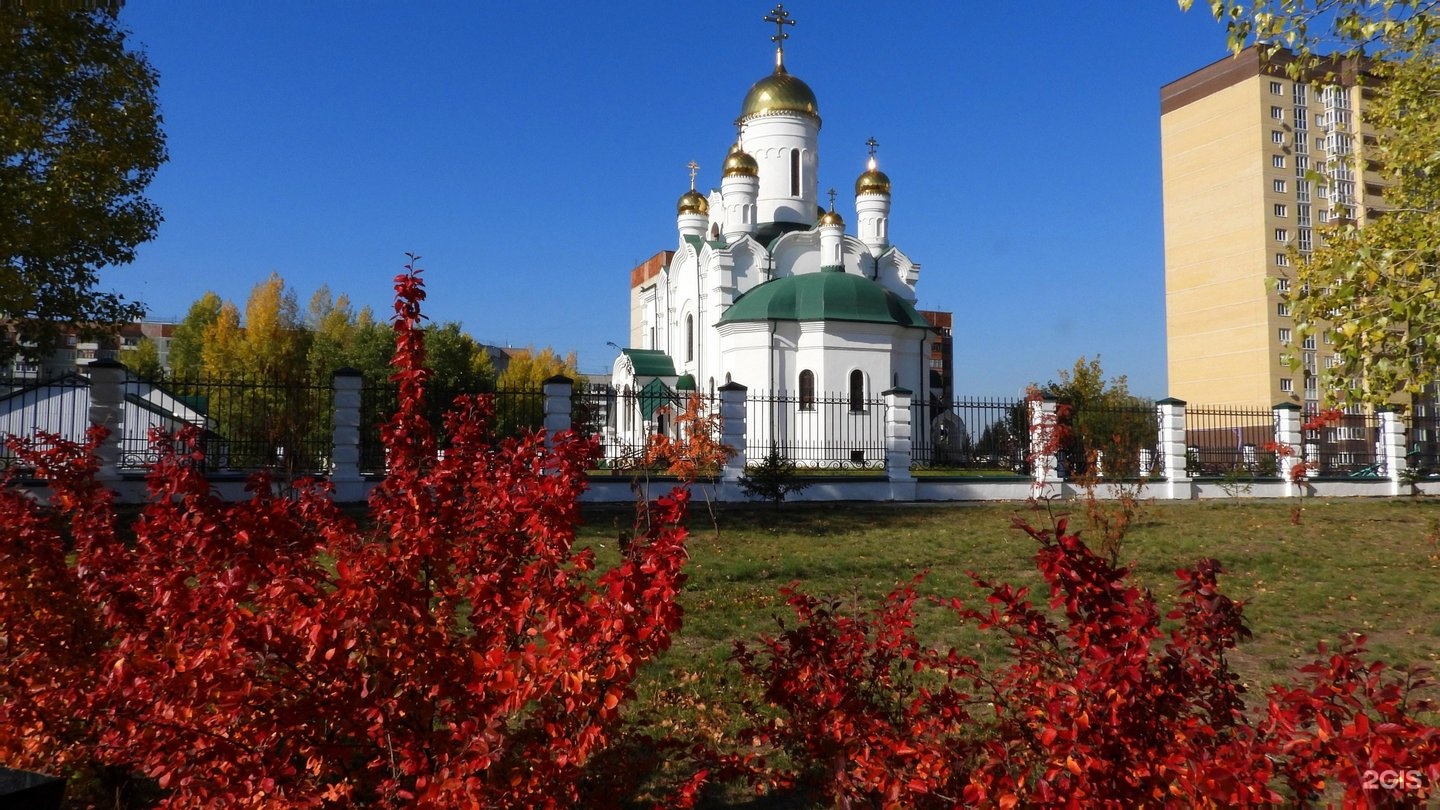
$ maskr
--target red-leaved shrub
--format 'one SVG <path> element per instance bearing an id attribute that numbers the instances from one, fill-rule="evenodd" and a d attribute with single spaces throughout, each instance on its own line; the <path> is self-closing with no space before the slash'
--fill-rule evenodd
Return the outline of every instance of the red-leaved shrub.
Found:
<path id="1" fill-rule="evenodd" d="M 579 497 L 598 446 L 573 432 L 555 435 L 551 449 L 540 432 L 496 443 L 489 434 L 493 408 L 486 398 L 460 398 L 446 420 L 450 441 L 442 456 L 425 417 L 420 272 L 409 267 L 396 281 L 398 412 L 383 430 L 390 474 L 371 499 L 369 520 L 362 527 L 336 507 L 322 483 L 302 484 L 291 497 L 279 497 L 263 476 L 251 481 L 251 499 L 231 504 L 216 497 L 200 472 L 194 432 L 161 439 L 161 459 L 149 476 L 150 501 L 131 527 L 121 531 L 110 493 L 97 483 L 92 447 L 59 442 L 44 452 L 13 445 L 51 484 L 48 508 L 9 487 L 0 490 L 0 763 L 73 774 L 72 793 L 114 806 L 117 787 L 139 775 L 168 807 L 534 807 L 619 804 L 617 794 L 583 795 L 588 764 L 610 744 L 637 669 L 668 647 L 681 618 L 675 598 L 683 582 L 685 493 L 678 490 L 654 503 L 618 565 L 598 573 L 591 553 L 573 549 Z"/>
<path id="2" fill-rule="evenodd" d="M 1440 731 L 1416 718 L 1431 707 L 1413 696 L 1421 683 L 1413 673 L 1396 676 L 1377 663 L 1363 663 L 1361 639 L 1303 669 L 1298 684 L 1273 690 L 1264 711 L 1247 711 L 1241 685 L 1227 662 L 1227 652 L 1248 635 L 1240 605 L 1219 592 L 1220 564 L 1208 559 L 1180 572 L 1180 595 L 1164 621 L 1152 595 L 1134 584 L 1130 570 L 1092 552 L 1061 518 L 1052 532 L 1019 525 L 1040 545 L 1034 560 L 1049 589 L 1048 607 L 1034 604 L 1027 590 L 971 577 L 987 596 L 984 610 L 944 599 L 958 617 L 1005 638 L 1010 661 L 990 671 L 957 652 L 927 648 L 914 634 L 915 581 L 898 589 L 874 612 L 850 612 L 789 587 L 785 592 L 797 618 L 794 626 L 736 650 L 742 672 L 759 684 L 770 709 L 750 732 L 759 752 L 738 758 L 772 785 L 800 784 L 842 807 L 1063 806 L 1233 806 L 1318 799 L 1328 788 L 1348 804 L 1424 802 L 1440 781 Z"/>

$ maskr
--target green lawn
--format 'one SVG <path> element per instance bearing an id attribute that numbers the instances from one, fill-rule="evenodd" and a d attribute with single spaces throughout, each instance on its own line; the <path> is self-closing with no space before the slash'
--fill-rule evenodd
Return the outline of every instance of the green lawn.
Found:
<path id="1" fill-rule="evenodd" d="M 1333 643 L 1352 629 L 1367 634 L 1372 654 L 1394 664 L 1436 663 L 1440 646 L 1440 500 L 1419 498 L 1373 499 L 1145 502 L 1121 554 L 1133 564 L 1140 582 L 1155 591 L 1164 612 L 1175 589 L 1174 570 L 1205 556 L 1218 558 L 1229 572 L 1220 580 L 1224 592 L 1242 601 L 1254 636 L 1231 659 L 1256 700 L 1267 686 L 1290 676 L 1295 667 L 1311 660 L 1317 642 Z M 923 593 L 984 597 L 969 585 L 966 570 L 994 580 L 1040 585 L 1032 564 L 1033 540 L 1010 526 L 1016 517 L 1047 526 L 1051 516 L 1026 504 L 887 505 L 883 504 L 785 504 L 779 511 L 767 506 L 716 505 L 717 531 L 701 502 L 692 510 L 689 579 L 684 597 L 685 624 L 672 651 L 649 669 L 639 686 L 638 713 L 654 712 L 694 734 L 717 733 L 734 725 L 725 708 L 736 678 L 727 661 L 734 642 L 776 628 L 774 616 L 790 617 L 777 589 L 795 579 L 807 590 L 870 603 L 919 572 L 929 570 Z M 921 638 L 937 646 L 950 644 L 982 660 L 995 660 L 1003 651 L 971 628 L 958 626 L 949 612 L 925 604 L 918 625 Z M 582 541 L 597 547 L 603 562 L 613 561 L 615 527 L 631 518 L 631 509 L 589 508 Z M 1086 527 L 1082 504 L 1054 503 L 1053 513 L 1072 512 L 1072 525 Z"/>

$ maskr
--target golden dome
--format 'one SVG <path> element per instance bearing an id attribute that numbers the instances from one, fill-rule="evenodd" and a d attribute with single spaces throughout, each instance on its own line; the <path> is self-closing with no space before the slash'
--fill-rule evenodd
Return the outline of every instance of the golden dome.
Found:
<path id="1" fill-rule="evenodd" d="M 693 188 L 681 196 L 677 205 L 677 214 L 695 213 L 704 214 L 708 214 L 708 200 Z"/>
<path id="2" fill-rule="evenodd" d="M 731 149 L 724 162 L 721 175 L 728 177 L 737 175 L 754 177 L 758 176 L 758 164 L 752 156 L 743 151 L 738 141 Z"/>
<path id="3" fill-rule="evenodd" d="M 869 161 L 867 170 L 858 177 L 855 186 L 855 191 L 857 196 L 864 194 L 891 194 L 891 182 L 887 175 L 876 168 L 875 160 L 872 155 Z"/>
<path id="4" fill-rule="evenodd" d="M 741 120 L 758 115 L 777 112 L 796 112 L 810 115 L 818 120 L 818 103 L 812 90 L 800 79 L 791 75 L 781 65 L 775 72 L 755 83 L 746 94 L 740 116 Z"/>
<path id="5" fill-rule="evenodd" d="M 821 216 L 819 220 L 819 226 L 823 227 L 830 226 L 835 226 L 843 229 L 844 225 L 843 217 L 832 209 Z"/>

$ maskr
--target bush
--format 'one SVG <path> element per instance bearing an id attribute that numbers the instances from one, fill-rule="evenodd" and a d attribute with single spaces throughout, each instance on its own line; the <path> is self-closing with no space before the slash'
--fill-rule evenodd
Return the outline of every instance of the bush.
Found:
<path id="1" fill-rule="evenodd" d="M 747 497 L 770 501 L 778 508 L 789 494 L 802 491 L 809 486 L 808 482 L 799 481 L 796 464 L 782 453 L 773 445 L 769 452 L 759 463 L 747 467 L 746 474 L 739 479 L 739 485 Z"/>
<path id="2" fill-rule="evenodd" d="M 251 479 L 251 500 L 231 504 L 217 499 L 199 470 L 197 434 L 160 439 L 161 459 L 149 475 L 150 502 L 132 526 L 120 531 L 110 493 L 97 482 L 93 444 L 34 451 L 13 443 L 52 483 L 49 510 L 7 487 L 0 495 L 0 762 L 76 774 L 80 801 L 115 804 L 115 786 L 149 778 L 171 806 L 324 807 L 619 805 L 624 793 L 585 794 L 592 762 L 611 745 L 638 669 L 667 648 L 682 616 L 674 598 L 683 584 L 685 492 L 679 490 L 651 505 L 617 566 L 597 573 L 591 553 L 573 549 L 579 497 L 599 447 L 574 432 L 555 435 L 552 450 L 538 431 L 496 442 L 489 397 L 461 398 L 446 420 L 451 443 L 441 458 L 426 418 L 419 271 L 408 268 L 396 281 L 398 412 L 383 431 L 391 472 L 369 503 L 373 528 L 362 528 L 338 510 L 322 483 L 300 483 L 293 499 L 276 497 L 267 478 Z"/>

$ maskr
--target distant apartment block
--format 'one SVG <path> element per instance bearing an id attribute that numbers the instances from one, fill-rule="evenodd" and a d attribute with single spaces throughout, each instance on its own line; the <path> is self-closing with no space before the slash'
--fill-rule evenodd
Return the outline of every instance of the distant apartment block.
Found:
<path id="1" fill-rule="evenodd" d="M 1160 91 L 1169 395 L 1195 403 L 1257 407 L 1292 401 L 1309 409 L 1320 405 L 1319 372 L 1335 361 L 1323 333 L 1298 341 L 1284 294 L 1293 282 L 1292 249 L 1303 255 L 1316 248 L 1317 226 L 1336 218 L 1364 221 L 1382 209 L 1382 184 L 1368 151 L 1376 142 L 1361 116 L 1373 90 L 1359 81 L 1355 63 L 1335 61 L 1296 81 L 1286 75 L 1287 53 L 1266 61 L 1254 46 L 1165 85 Z M 1314 171 L 1324 170 L 1330 183 L 1316 182 Z M 1285 362 L 1292 355 L 1301 361 L 1298 369 Z"/>

